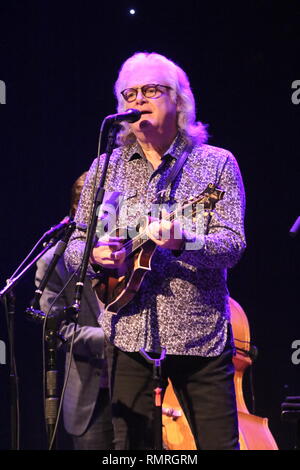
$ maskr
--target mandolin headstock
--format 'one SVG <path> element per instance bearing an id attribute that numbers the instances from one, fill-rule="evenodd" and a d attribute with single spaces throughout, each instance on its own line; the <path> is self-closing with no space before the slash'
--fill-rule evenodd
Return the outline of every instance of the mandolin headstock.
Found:
<path id="1" fill-rule="evenodd" d="M 181 211 L 186 214 L 188 210 L 192 215 L 196 214 L 197 210 L 196 209 L 198 204 L 202 204 L 204 207 L 204 216 L 212 213 L 216 205 L 219 201 L 223 199 L 225 192 L 219 188 L 214 184 L 210 183 L 202 193 L 198 196 L 192 197 L 187 200 L 181 204 Z"/>

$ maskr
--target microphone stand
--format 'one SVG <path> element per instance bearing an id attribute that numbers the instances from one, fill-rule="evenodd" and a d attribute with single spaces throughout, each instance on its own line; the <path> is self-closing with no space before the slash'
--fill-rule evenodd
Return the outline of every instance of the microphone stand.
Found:
<path id="1" fill-rule="evenodd" d="M 24 259 L 15 273 L 7 282 L 6 286 L 0 291 L 0 300 L 3 301 L 6 313 L 8 334 L 10 346 L 9 350 L 10 360 L 10 399 L 10 417 L 11 439 L 11 450 L 19 450 L 19 433 L 20 427 L 19 404 L 19 380 L 16 365 L 14 333 L 15 317 L 15 300 L 14 289 L 17 284 L 45 253 L 57 243 L 57 240 L 54 233 L 54 237 L 50 239 L 41 252 L 17 275 L 16 274 L 28 259 L 29 255 Z M 40 241 L 36 244 L 34 248 L 45 240 L 50 232 L 50 230 L 43 235 Z"/>
<path id="2" fill-rule="evenodd" d="M 68 242 L 72 234 L 76 227 L 76 223 L 74 221 L 70 221 L 65 231 L 63 238 L 57 243 L 55 251 L 53 257 L 43 278 L 40 283 L 39 287 L 35 291 L 35 295 L 30 308 L 26 310 L 26 313 L 31 314 L 39 313 L 35 310 L 39 305 L 39 301 L 45 288 L 46 287 L 53 272 L 60 258 L 63 254 L 66 248 Z"/>
<path id="3" fill-rule="evenodd" d="M 10 290 L 4 298 L 4 303 L 6 312 L 9 343 L 10 370 L 9 375 L 10 403 L 10 426 L 11 448 L 13 450 L 19 450 L 19 434 L 20 430 L 19 421 L 19 379 L 17 373 L 15 355 L 14 327 L 15 311 L 15 296 L 13 290 Z"/>
<path id="4" fill-rule="evenodd" d="M 161 379 L 161 362 L 165 360 L 166 354 L 166 349 L 163 347 L 160 357 L 156 359 L 150 357 L 144 349 L 140 349 L 140 354 L 145 358 L 147 362 L 153 365 L 154 392 L 153 396 L 154 400 L 154 450 L 163 450 L 162 435 L 162 407 L 163 391 Z"/>
<path id="5" fill-rule="evenodd" d="M 75 221 L 70 221 L 63 237 L 57 244 L 52 259 L 44 276 L 35 292 L 35 295 L 31 307 L 25 310 L 31 319 L 37 320 L 46 321 L 45 330 L 46 354 L 47 361 L 46 372 L 46 382 L 45 417 L 48 440 L 48 444 L 54 444 L 53 439 L 58 412 L 58 404 L 59 402 L 58 389 L 57 350 L 57 340 L 66 341 L 58 332 L 58 321 L 64 316 L 51 315 L 49 316 L 36 308 L 39 307 L 39 301 L 59 260 L 63 254 L 70 238 L 76 227 Z M 66 318 L 69 322 L 72 319 Z M 67 315 L 68 312 L 62 312 Z"/>
<path id="6" fill-rule="evenodd" d="M 132 118 L 129 122 L 134 122 L 140 118 L 140 113 L 136 110 L 128 110 L 122 115 L 112 115 L 105 118 L 102 124 L 100 132 L 100 143 L 102 133 L 107 124 L 112 124 L 111 128 L 109 132 L 104 165 L 99 186 L 94 203 L 92 215 L 87 234 L 87 240 L 79 276 L 79 280 L 76 284 L 75 297 L 73 305 L 66 310 L 66 314 L 76 325 L 80 308 L 82 293 L 91 249 L 93 244 L 97 221 L 97 209 L 102 204 L 104 196 L 104 184 L 111 154 L 114 146 L 116 135 L 119 129 L 118 121 L 127 120 L 129 113 Z M 4 301 L 7 315 L 8 331 L 8 337 L 11 339 L 10 362 L 15 368 L 11 374 L 11 395 L 12 399 L 11 404 L 11 424 L 12 436 L 11 440 L 12 450 L 19 448 L 18 436 L 19 434 L 19 416 L 17 404 L 18 400 L 18 379 L 15 364 L 15 354 L 13 337 L 14 335 L 14 298 L 12 292 L 13 288 L 22 278 L 33 265 L 51 248 L 56 244 L 56 239 L 52 238 L 45 247 L 17 276 L 15 275 L 25 263 L 37 245 L 23 261 L 12 277 L 7 281 L 7 285 L 0 292 L 0 300 Z M 55 362 L 53 352 L 56 348 L 52 341 L 52 333 L 49 338 L 50 340 L 49 352 L 50 370 Z M 45 239 L 51 235 L 55 236 L 55 230 L 49 229 L 38 243 L 42 243 Z M 49 385 L 49 398 L 53 398 L 53 386 Z M 37 312 L 33 307 L 30 311 L 35 317 Z M 38 318 L 42 316 L 44 312 L 38 312 Z M 41 291 L 35 294 L 41 296 Z M 99 144 L 98 157 L 100 152 L 100 146 Z M 52 412 L 49 411 L 49 419 Z M 61 229 L 60 223 L 59 229 Z"/>
<path id="7" fill-rule="evenodd" d="M 106 179 L 107 172 L 111 155 L 113 151 L 117 133 L 120 129 L 119 122 L 125 121 L 133 123 L 140 119 L 141 115 L 141 112 L 135 109 L 129 109 L 123 113 L 106 116 L 101 125 L 98 146 L 98 161 L 99 163 L 101 146 L 102 135 L 105 130 L 109 129 L 107 140 L 104 163 L 100 180 L 96 195 L 93 202 L 92 211 L 88 225 L 85 247 L 79 273 L 79 279 L 76 284 L 74 300 L 73 304 L 68 309 L 68 314 L 76 324 L 80 309 L 83 289 L 91 251 L 94 244 L 94 239 L 97 222 L 97 212 L 103 201 L 105 190 L 104 186 Z M 97 164 L 96 174 L 97 176 L 98 165 Z"/>
<path id="8" fill-rule="evenodd" d="M 81 304 L 82 293 L 91 251 L 94 244 L 94 238 L 96 230 L 98 209 L 103 202 L 105 190 L 104 186 L 105 182 L 111 154 L 112 154 L 114 147 L 116 136 L 120 128 L 119 124 L 112 123 L 108 133 L 107 144 L 105 152 L 105 158 L 99 185 L 97 191 L 95 198 L 93 202 L 92 212 L 87 232 L 87 236 L 82 260 L 79 272 L 79 279 L 76 284 L 74 302 L 67 310 L 69 317 L 71 317 L 76 324 L 77 322 Z M 111 121 L 111 116 L 107 116 L 104 120 L 101 126 L 99 144 L 98 155 L 101 147 L 101 140 L 102 132 Z"/>

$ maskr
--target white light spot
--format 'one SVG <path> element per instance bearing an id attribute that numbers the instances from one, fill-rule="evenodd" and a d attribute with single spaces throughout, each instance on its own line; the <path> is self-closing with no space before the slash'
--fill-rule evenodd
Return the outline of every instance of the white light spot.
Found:
<path id="1" fill-rule="evenodd" d="M 137 12 L 133 9 L 130 9 L 129 12 L 132 16 L 133 15 Z"/>

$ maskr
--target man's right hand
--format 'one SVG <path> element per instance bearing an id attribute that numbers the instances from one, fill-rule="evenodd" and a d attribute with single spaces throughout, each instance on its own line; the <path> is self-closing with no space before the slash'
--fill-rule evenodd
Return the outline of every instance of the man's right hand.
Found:
<path id="1" fill-rule="evenodd" d="M 95 247 L 93 248 L 90 260 L 92 264 L 98 264 L 106 268 L 114 269 L 118 268 L 122 265 L 125 260 L 126 256 L 125 248 L 124 250 L 122 241 L 125 239 L 118 237 L 110 237 L 106 240 L 102 239 L 98 241 Z"/>

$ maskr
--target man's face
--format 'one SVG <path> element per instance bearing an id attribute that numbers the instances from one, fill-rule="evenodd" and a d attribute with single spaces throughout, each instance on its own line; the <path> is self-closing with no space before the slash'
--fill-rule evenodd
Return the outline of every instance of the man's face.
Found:
<path id="1" fill-rule="evenodd" d="M 170 93 L 170 89 L 161 87 L 162 93 L 159 97 L 148 98 L 143 95 L 140 87 L 149 84 L 156 84 L 168 86 L 167 74 L 168 72 L 163 64 L 149 66 L 142 63 L 133 71 L 127 74 L 126 79 L 125 88 L 139 88 L 135 100 L 129 103 L 125 102 L 126 109 L 133 108 L 137 109 L 143 113 L 140 120 L 130 125 L 131 130 L 138 138 L 144 135 L 150 134 L 154 131 L 162 135 L 172 132 L 176 132 L 177 124 L 177 118 L 176 114 L 177 108 L 176 104 L 171 100 Z"/>

